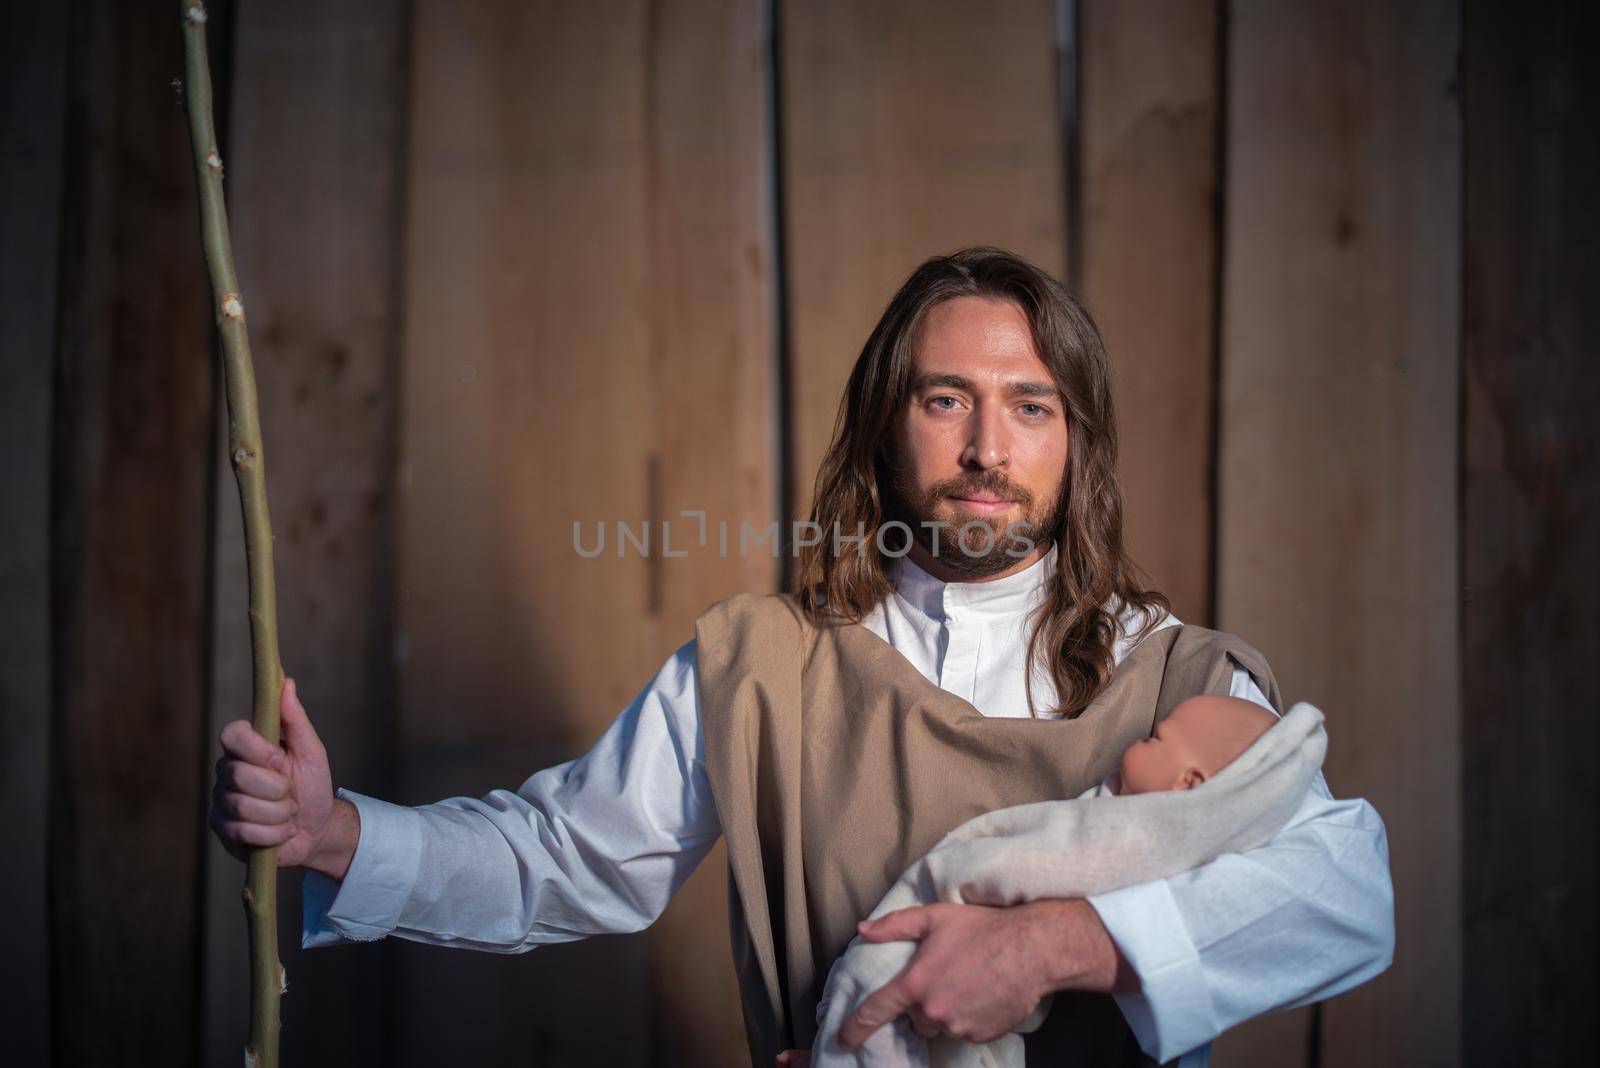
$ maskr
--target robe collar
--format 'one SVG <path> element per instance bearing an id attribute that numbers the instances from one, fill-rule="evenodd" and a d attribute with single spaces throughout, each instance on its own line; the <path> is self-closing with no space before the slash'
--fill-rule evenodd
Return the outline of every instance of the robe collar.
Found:
<path id="1" fill-rule="evenodd" d="M 1057 565 L 1058 547 L 1053 543 L 1045 555 L 1024 569 L 1011 575 L 986 581 L 942 581 L 918 566 L 908 555 L 895 560 L 889 575 L 898 595 L 912 608 L 932 620 L 943 621 L 959 615 L 997 617 L 1028 612 L 1044 600 Z"/>

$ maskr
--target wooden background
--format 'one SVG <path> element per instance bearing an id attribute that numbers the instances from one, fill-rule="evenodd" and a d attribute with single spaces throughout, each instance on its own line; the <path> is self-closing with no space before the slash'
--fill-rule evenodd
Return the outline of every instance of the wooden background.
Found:
<path id="1" fill-rule="evenodd" d="M 1267 652 L 1290 698 L 1314 700 L 1330 717 L 1329 783 L 1373 802 L 1389 826 L 1399 925 L 1394 967 L 1345 998 L 1241 1026 L 1217 1042 L 1215 1064 L 1291 1066 L 1547 1063 L 1579 1056 L 1596 987 L 1596 706 L 1587 670 L 1600 651 L 1597 319 L 1597 78 L 1578 49 L 1596 27 L 1580 5 L 1288 0 L 474 2 L 212 3 L 211 36 L 235 243 L 257 357 L 276 537 L 283 650 L 345 786 L 411 804 L 508 785 L 584 750 L 690 632 L 698 610 L 733 591 L 775 589 L 783 563 L 766 554 L 578 558 L 572 522 L 672 520 L 675 545 L 694 541 L 689 509 L 756 528 L 803 512 L 848 369 L 888 296 L 924 257 L 976 242 L 1010 247 L 1071 281 L 1096 310 L 1116 367 L 1131 548 L 1189 620 L 1234 630 Z M 169 2 L 7 5 L 0 20 L 5 158 L 0 173 L 0 597 L 0 789 L 11 845 L 0 876 L 9 980 L 0 1011 L 15 1064 L 234 1064 L 246 1025 L 240 869 L 203 829 L 216 729 L 249 707 L 239 508 L 221 453 L 220 397 L 177 76 L 182 42 Z M 284 878 L 285 1064 L 737 1064 L 744 1053 L 725 927 L 725 862 L 719 845 L 651 931 L 499 957 L 395 943 L 300 953 L 297 879 Z"/>

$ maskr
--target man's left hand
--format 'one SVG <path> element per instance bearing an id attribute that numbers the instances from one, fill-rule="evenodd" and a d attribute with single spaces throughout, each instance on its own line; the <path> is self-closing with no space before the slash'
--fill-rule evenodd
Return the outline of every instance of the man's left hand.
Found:
<path id="1" fill-rule="evenodd" d="M 895 978 L 869 996 L 845 1022 L 838 1036 L 845 1049 L 855 1050 L 879 1027 L 906 1014 L 919 1034 L 930 1037 L 943 1033 L 969 1042 L 988 1042 L 1014 1029 L 1047 994 L 1063 989 L 1112 990 L 1128 987 L 1131 973 L 1092 907 L 1084 900 L 1041 900 L 1011 907 L 941 904 L 904 908 L 858 926 L 862 937 L 871 942 L 914 940 L 921 943 L 911 961 Z"/>

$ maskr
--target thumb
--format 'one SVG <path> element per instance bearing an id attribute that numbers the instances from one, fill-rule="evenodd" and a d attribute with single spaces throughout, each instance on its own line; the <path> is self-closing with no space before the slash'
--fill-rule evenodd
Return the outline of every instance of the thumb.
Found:
<path id="1" fill-rule="evenodd" d="M 320 752 L 322 746 L 306 711 L 298 698 L 297 688 L 292 678 L 285 678 L 280 703 L 280 713 L 286 749 L 298 754 L 308 754 Z"/>
<path id="2" fill-rule="evenodd" d="M 855 1012 L 846 1017 L 838 1033 L 838 1041 L 849 1052 L 858 1048 L 883 1025 L 907 1012 L 916 1001 L 906 980 L 906 971 L 903 970 L 886 984 L 870 995 L 858 1006 Z"/>

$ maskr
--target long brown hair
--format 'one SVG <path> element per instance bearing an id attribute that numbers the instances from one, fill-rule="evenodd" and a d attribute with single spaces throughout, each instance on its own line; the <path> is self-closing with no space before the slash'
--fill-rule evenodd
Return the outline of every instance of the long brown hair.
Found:
<path id="1" fill-rule="evenodd" d="M 1124 551 L 1122 497 L 1115 466 L 1118 444 L 1107 355 L 1099 331 L 1082 303 L 1063 285 L 1033 263 L 999 248 L 973 247 L 926 261 L 910 276 L 890 302 L 855 363 L 836 418 L 832 441 L 818 471 L 810 519 L 825 535 L 817 545 L 802 545 L 790 589 L 817 621 L 858 621 L 891 591 L 887 558 L 878 546 L 878 531 L 891 517 L 890 453 L 895 422 L 908 400 L 915 338 L 928 309 L 956 297 L 975 296 L 1014 301 L 1027 314 L 1036 348 L 1065 400 L 1069 427 L 1069 456 L 1061 492 L 1066 503 L 1059 525 L 1050 534 L 1058 548 L 1057 568 L 1029 638 L 1026 680 L 1029 709 L 1036 714 L 1031 666 L 1043 655 L 1059 697 L 1054 713 L 1078 715 L 1106 685 L 1114 668 L 1112 648 L 1121 630 L 1112 603 L 1144 611 L 1141 639 L 1171 607 L 1165 595 L 1143 583 L 1143 576 Z M 839 552 L 834 530 L 851 536 L 851 551 Z"/>

